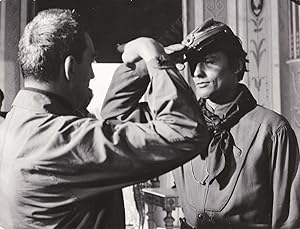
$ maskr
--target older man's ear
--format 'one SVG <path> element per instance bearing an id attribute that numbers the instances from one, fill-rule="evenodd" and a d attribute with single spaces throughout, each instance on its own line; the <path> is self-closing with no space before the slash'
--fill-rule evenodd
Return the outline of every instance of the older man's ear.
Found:
<path id="1" fill-rule="evenodd" d="M 64 63 L 64 68 L 65 76 L 68 81 L 74 76 L 75 72 L 75 65 L 76 61 L 74 57 L 72 56 L 67 56 Z"/>

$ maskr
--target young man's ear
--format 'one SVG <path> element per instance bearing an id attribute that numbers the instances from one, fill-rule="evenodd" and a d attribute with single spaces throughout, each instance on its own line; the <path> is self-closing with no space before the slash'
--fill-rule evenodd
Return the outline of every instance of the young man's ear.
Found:
<path id="1" fill-rule="evenodd" d="M 69 80 L 74 76 L 75 72 L 75 66 L 76 62 L 74 57 L 72 56 L 67 56 L 65 60 L 64 66 L 65 76 L 67 80 Z"/>
<path id="2" fill-rule="evenodd" d="M 241 59 L 237 59 L 235 62 L 233 72 L 234 70 L 235 75 L 236 74 L 240 73 L 243 69 L 243 61 Z"/>

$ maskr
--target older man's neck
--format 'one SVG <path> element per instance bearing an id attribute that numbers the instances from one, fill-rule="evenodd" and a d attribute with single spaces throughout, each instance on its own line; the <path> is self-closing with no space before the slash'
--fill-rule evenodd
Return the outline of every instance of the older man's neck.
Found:
<path id="1" fill-rule="evenodd" d="M 33 88 L 41 90 L 55 94 L 64 98 L 71 103 L 70 98 L 68 95 L 68 90 L 64 87 L 62 82 L 50 82 L 52 83 L 44 82 L 40 82 L 35 80 L 27 79 L 24 82 L 25 89 L 26 88 Z"/>

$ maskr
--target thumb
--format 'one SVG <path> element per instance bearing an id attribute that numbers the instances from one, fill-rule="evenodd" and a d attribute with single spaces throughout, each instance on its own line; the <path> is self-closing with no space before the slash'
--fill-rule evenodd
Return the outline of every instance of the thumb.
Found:
<path id="1" fill-rule="evenodd" d="M 128 52 L 125 51 L 122 55 L 121 57 L 123 62 L 126 63 L 134 63 L 142 59 L 141 58 L 141 57 L 132 53 Z"/>

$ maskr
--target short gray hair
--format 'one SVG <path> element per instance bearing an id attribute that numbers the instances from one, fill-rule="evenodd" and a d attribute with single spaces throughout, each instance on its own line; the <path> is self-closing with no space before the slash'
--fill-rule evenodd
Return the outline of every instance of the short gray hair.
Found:
<path id="1" fill-rule="evenodd" d="M 74 56 L 77 61 L 81 61 L 82 54 L 85 47 L 84 30 L 80 22 L 80 18 L 78 14 L 68 9 L 50 9 L 39 12 L 25 28 L 24 32 L 19 42 L 19 46 L 18 59 L 24 78 L 29 77 L 39 81 L 47 82 L 56 80 L 58 76 L 60 67 L 64 62 L 65 58 L 70 55 Z"/>

